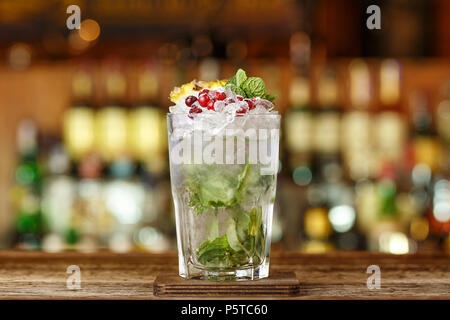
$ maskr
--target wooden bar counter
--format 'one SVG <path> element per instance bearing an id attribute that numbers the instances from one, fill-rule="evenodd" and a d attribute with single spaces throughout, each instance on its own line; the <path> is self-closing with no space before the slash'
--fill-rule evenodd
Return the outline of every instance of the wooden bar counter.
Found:
<path id="1" fill-rule="evenodd" d="M 53 253 L 10 251 L 0 251 L 0 299 L 162 299 L 154 295 L 153 284 L 159 272 L 170 272 L 177 273 L 177 256 L 175 252 L 164 254 L 136 253 L 118 254 L 108 252 L 84 253 L 69 252 L 65 253 Z M 297 296 L 282 299 L 450 299 L 450 255 L 438 254 L 405 255 L 401 256 L 360 252 L 337 253 L 314 255 L 275 251 L 271 258 L 271 272 L 294 272 L 299 282 L 300 290 Z M 66 280 L 72 275 L 67 272 L 67 268 L 72 265 L 79 266 L 81 274 L 81 288 L 77 290 L 67 289 Z M 369 290 L 366 281 L 372 275 L 366 271 L 371 264 L 379 266 L 381 273 L 381 288 Z M 246 296 L 245 298 L 261 299 L 261 297 Z"/>

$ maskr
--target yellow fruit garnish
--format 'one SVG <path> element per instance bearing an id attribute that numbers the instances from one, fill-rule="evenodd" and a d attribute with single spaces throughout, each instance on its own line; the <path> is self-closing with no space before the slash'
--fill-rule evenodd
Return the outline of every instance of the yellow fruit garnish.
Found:
<path id="1" fill-rule="evenodd" d="M 222 87 L 226 84 L 226 80 L 204 81 L 200 81 L 194 80 L 180 87 L 176 87 L 171 91 L 170 96 L 170 100 L 175 103 L 178 103 L 179 99 L 183 97 L 191 94 L 194 92 L 198 92 L 204 89 L 208 89 L 212 90 L 217 88 Z"/>

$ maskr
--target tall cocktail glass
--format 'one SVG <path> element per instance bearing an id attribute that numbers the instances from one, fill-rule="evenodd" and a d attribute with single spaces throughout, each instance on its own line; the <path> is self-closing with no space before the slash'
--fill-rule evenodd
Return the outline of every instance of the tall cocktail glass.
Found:
<path id="1" fill-rule="evenodd" d="M 194 117 L 184 114 L 167 114 L 171 184 L 175 210 L 179 264 L 179 273 L 181 277 L 216 280 L 251 280 L 265 278 L 269 276 L 269 258 L 272 220 L 279 163 L 279 136 L 280 116 L 274 113 L 239 116 L 200 114 Z"/>

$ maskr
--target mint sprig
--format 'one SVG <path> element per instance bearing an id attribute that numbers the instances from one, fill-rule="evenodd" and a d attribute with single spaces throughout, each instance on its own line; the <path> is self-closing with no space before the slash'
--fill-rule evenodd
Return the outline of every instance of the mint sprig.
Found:
<path id="1" fill-rule="evenodd" d="M 255 165 L 246 163 L 240 171 L 219 171 L 217 165 L 185 165 L 186 183 L 186 188 L 189 193 L 189 204 L 196 215 L 205 214 L 211 214 L 206 228 L 208 236 L 200 245 L 196 251 L 198 262 L 207 267 L 226 268 L 245 265 L 249 263 L 258 264 L 264 257 L 264 236 L 262 220 L 262 206 L 257 206 L 250 209 L 246 208 L 247 199 L 252 199 L 256 188 L 267 191 L 274 182 L 272 176 L 260 175 Z M 219 221 L 220 209 L 227 209 L 230 215 L 226 223 L 226 232 L 220 236 L 219 227 Z"/>
<path id="2" fill-rule="evenodd" d="M 229 79 L 224 88 L 230 89 L 237 94 L 242 96 L 245 98 L 250 98 L 257 97 L 271 101 L 273 101 L 277 96 L 273 94 L 267 94 L 266 90 L 267 90 L 264 82 L 261 78 L 257 77 L 247 77 L 246 73 L 243 69 L 238 69 L 235 75 Z"/>

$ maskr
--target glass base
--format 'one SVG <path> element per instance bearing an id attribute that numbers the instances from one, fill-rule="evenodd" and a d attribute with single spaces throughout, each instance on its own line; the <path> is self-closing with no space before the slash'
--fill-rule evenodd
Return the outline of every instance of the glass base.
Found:
<path id="1" fill-rule="evenodd" d="M 200 268 L 188 263 L 187 269 L 180 265 L 179 275 L 184 278 L 189 279 L 193 279 L 215 281 L 242 281 L 257 280 L 269 277 L 269 262 L 267 258 L 264 263 L 254 267 L 248 266 L 231 270 L 221 270 L 219 271 L 215 270 L 211 270 Z"/>

